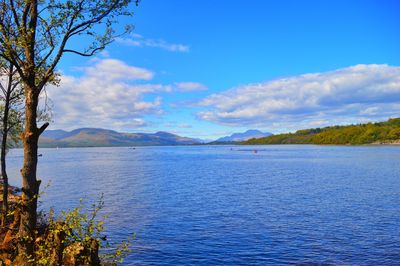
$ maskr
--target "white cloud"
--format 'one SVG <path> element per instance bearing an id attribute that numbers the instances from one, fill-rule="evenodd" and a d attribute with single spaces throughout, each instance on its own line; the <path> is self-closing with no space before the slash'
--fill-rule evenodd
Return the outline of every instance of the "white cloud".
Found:
<path id="1" fill-rule="evenodd" d="M 162 114 L 162 98 L 151 94 L 171 91 L 171 86 L 150 83 L 140 84 L 129 82 L 135 80 L 148 80 L 153 77 L 153 73 L 145 69 L 130 66 L 121 61 L 113 59 L 97 60 L 92 66 L 81 69 L 84 75 L 80 77 L 74 77 L 65 75 L 61 77 L 61 83 L 59 87 L 52 87 L 47 90 L 47 94 L 54 104 L 53 111 L 55 124 L 53 128 L 71 129 L 81 127 L 100 127 L 121 130 L 128 130 L 149 124 L 142 117 L 152 114 Z"/>
<path id="2" fill-rule="evenodd" d="M 207 90 L 207 87 L 204 85 L 200 83 L 194 82 L 178 82 L 174 84 L 176 86 L 178 90 L 185 92 L 196 91 L 202 91 Z"/>
<path id="3" fill-rule="evenodd" d="M 274 80 L 262 83 L 244 85 L 224 92 L 212 95 L 202 100 L 200 104 L 207 109 L 198 113 L 198 118 L 227 125 L 239 126 L 262 126 L 272 128 L 284 127 L 289 128 L 306 127 L 312 125 L 328 125 L 339 121 L 347 123 L 377 119 L 398 115 L 399 108 L 397 103 L 400 99 L 400 68 L 386 65 L 358 65 L 323 73 L 316 73 Z"/>
<path id="4" fill-rule="evenodd" d="M 117 38 L 116 41 L 122 44 L 130 46 L 141 47 L 149 47 L 158 48 L 169 51 L 174 52 L 189 52 L 189 46 L 181 44 L 177 44 L 169 43 L 164 40 L 160 39 L 150 39 L 146 38 L 141 35 L 137 34 L 133 34 L 132 33 L 131 38 Z"/>
<path id="5" fill-rule="evenodd" d="M 165 124 L 166 127 L 171 128 L 187 129 L 192 128 L 192 125 L 184 123 L 170 122 L 169 122 Z"/>
<path id="6" fill-rule="evenodd" d="M 377 106 L 373 107 L 368 107 L 360 111 L 360 115 L 377 115 L 379 111 L 379 107 L 375 107 Z"/>
<path id="7" fill-rule="evenodd" d="M 149 125 L 149 123 L 142 119 L 138 118 L 135 118 L 128 121 L 115 121 L 114 124 L 117 128 L 125 128 L 140 127 L 144 127 Z"/>
<path id="8" fill-rule="evenodd" d="M 154 74 L 150 71 L 146 69 L 130 66 L 123 62 L 119 60 L 111 59 L 105 59 L 98 61 L 96 65 L 89 67 L 85 68 L 84 70 L 88 76 L 96 78 L 106 79 L 107 81 L 122 80 L 150 80 L 153 78 Z"/>

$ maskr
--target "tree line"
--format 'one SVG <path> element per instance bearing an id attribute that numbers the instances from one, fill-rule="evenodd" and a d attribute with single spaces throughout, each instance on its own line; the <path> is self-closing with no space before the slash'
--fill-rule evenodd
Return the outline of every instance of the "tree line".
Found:
<path id="1" fill-rule="evenodd" d="M 361 124 L 342 126 L 334 126 L 322 128 L 318 128 L 299 130 L 294 133 L 289 133 L 273 135 L 268 137 L 256 139 L 251 139 L 242 143 L 243 144 L 326 144 L 349 145 L 359 145 L 377 143 L 375 144 L 383 143 L 390 144 L 400 139 L 400 118 L 392 118 L 387 121 L 383 122 Z"/>

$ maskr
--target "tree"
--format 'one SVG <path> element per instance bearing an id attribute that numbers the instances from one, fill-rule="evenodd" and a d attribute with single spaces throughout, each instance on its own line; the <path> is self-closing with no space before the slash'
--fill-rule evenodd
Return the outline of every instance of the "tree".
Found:
<path id="1" fill-rule="evenodd" d="M 1 111 L 1 155 L 0 157 L 1 161 L 1 172 L 3 183 L 3 191 L 2 214 L 1 225 L 5 227 L 8 210 L 8 177 L 6 169 L 6 156 L 7 150 L 19 141 L 19 135 L 22 130 L 22 124 L 23 110 L 20 108 L 23 100 L 23 92 L 18 79 L 17 78 L 17 73 L 12 64 L 8 63 L 8 67 L 6 64 L 0 64 L 0 77 L 5 78 L 0 84 L 0 89 L 2 94 L 0 98 L 2 102 Z"/>
<path id="2" fill-rule="evenodd" d="M 41 127 L 37 126 L 39 95 L 46 85 L 54 79 L 56 68 L 62 56 L 68 52 L 82 56 L 91 56 L 106 47 L 118 34 L 112 26 L 117 22 L 117 18 L 121 16 L 132 16 L 132 12 L 127 10 L 132 1 L 138 4 L 139 0 L 110 0 L 106 1 L 76 0 L 0 0 L 0 56 L 15 67 L 21 80 L 21 84 L 24 90 L 25 102 L 25 122 L 24 131 L 21 135 L 24 149 L 24 161 L 21 171 L 23 187 L 21 213 L 21 222 L 19 228 L 20 241 L 18 247 L 19 258 L 18 263 L 25 265 L 30 265 L 30 260 L 34 255 L 34 244 L 37 215 L 37 199 L 39 191 L 40 183 L 36 176 L 38 143 L 39 137 L 50 124 L 44 123 Z M 70 41 L 81 37 L 82 43 L 86 43 L 84 50 L 79 47 L 69 47 Z M 131 31 L 131 27 L 127 26 L 121 34 Z"/>

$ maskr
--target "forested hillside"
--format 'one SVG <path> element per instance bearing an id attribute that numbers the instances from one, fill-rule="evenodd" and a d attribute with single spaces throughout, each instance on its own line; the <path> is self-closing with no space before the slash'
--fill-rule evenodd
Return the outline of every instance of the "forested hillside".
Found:
<path id="1" fill-rule="evenodd" d="M 294 133 L 279 134 L 257 139 L 251 139 L 241 143 L 244 144 L 351 144 L 356 145 L 360 144 L 385 143 L 393 143 L 400 140 L 400 118 L 394 118 L 384 122 L 372 123 L 343 126 L 336 126 L 321 128 L 299 130 Z"/>

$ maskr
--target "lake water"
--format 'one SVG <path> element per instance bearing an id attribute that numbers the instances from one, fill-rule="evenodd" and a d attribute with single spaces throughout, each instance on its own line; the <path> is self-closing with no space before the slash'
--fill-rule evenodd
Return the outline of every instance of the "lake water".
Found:
<path id="1" fill-rule="evenodd" d="M 52 206 L 57 210 L 76 207 L 83 196 L 88 203 L 94 202 L 103 192 L 106 205 L 103 211 L 109 215 L 107 222 L 107 232 L 111 242 L 123 239 L 136 232 L 133 250 L 123 265 L 170 265 L 187 264 L 206 265 L 271 264 L 275 265 L 298 263 L 310 264 L 391 265 L 400 263 L 400 147 L 388 146 L 368 146 L 358 147 L 336 146 L 212 146 L 107 148 L 39 149 L 43 156 L 39 158 L 39 175 L 44 184 L 53 181 L 43 197 L 42 208 L 47 209 Z M 22 150 L 12 150 L 9 154 L 9 172 L 13 184 L 21 184 L 18 175 L 22 159 Z"/>

